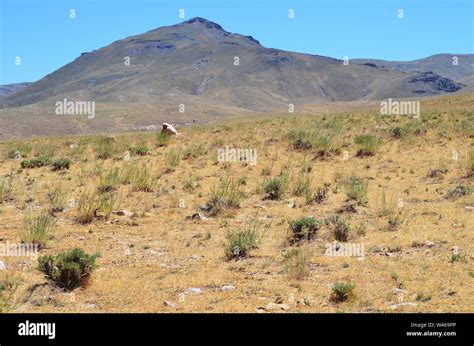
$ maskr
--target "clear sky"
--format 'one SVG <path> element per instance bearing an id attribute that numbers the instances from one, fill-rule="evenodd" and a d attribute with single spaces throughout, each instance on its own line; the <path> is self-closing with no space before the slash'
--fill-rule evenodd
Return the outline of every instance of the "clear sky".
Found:
<path id="1" fill-rule="evenodd" d="M 38 80 L 76 58 L 83 52 L 100 48 L 116 40 L 147 31 L 161 26 L 174 24 L 198 16 L 217 22 L 226 30 L 246 35 L 251 35 L 267 47 L 342 58 L 378 58 L 390 60 L 412 60 L 439 53 L 451 53 L 462 54 L 474 52 L 474 0 L 254 0 L 56 0 L 0 0 L 0 84 Z M 294 19 L 288 18 L 288 9 L 294 9 Z M 184 9 L 185 19 L 179 17 L 179 9 Z M 75 18 L 70 18 L 70 9 L 75 9 Z M 16 66 L 16 57 L 21 57 L 21 64 Z M 398 18 L 399 10 L 403 10 L 403 18 Z"/>

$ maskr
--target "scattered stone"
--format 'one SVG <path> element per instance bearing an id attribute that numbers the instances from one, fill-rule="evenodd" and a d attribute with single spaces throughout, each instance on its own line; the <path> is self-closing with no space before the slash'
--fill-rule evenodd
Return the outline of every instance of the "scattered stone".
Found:
<path id="1" fill-rule="evenodd" d="M 19 151 L 15 151 L 14 156 L 15 154 L 15 159 L 17 160 L 21 160 L 22 158 L 22 156 L 20 152 Z"/>
<path id="2" fill-rule="evenodd" d="M 461 254 L 461 250 L 460 250 L 459 246 L 454 246 L 453 245 L 452 250 L 453 255 L 459 255 Z"/>
<path id="3" fill-rule="evenodd" d="M 131 157 L 130 151 L 125 151 L 123 154 L 123 160 L 126 161 L 130 161 Z"/>
<path id="4" fill-rule="evenodd" d="M 173 303 L 169 301 L 165 300 L 166 301 L 163 301 L 164 306 L 171 307 L 173 308 L 177 306 Z"/>
<path id="5" fill-rule="evenodd" d="M 394 294 L 402 294 L 407 292 L 408 291 L 398 288 L 393 288 L 392 291 Z"/>
<path id="6" fill-rule="evenodd" d="M 194 294 L 200 294 L 202 293 L 202 289 L 200 288 L 188 288 L 185 293 Z"/>
<path id="7" fill-rule="evenodd" d="M 432 247 L 436 244 L 434 242 L 430 241 L 426 240 L 428 241 L 425 241 L 424 245 L 427 247 Z"/>
<path id="8" fill-rule="evenodd" d="M 70 149 L 73 149 L 78 148 L 78 145 L 76 144 L 71 144 L 70 147 Z"/>
<path id="9" fill-rule="evenodd" d="M 296 205 L 294 199 L 290 199 L 288 202 L 288 208 L 296 208 Z"/>
<path id="10" fill-rule="evenodd" d="M 236 287 L 232 285 L 225 285 L 221 287 L 221 291 L 227 291 L 234 290 Z"/>
<path id="11" fill-rule="evenodd" d="M 119 216 L 124 216 L 131 217 L 135 214 L 134 213 L 127 210 L 115 210 L 113 211 L 112 212 L 112 213 Z"/>
<path id="12" fill-rule="evenodd" d="M 205 211 L 209 211 L 211 210 L 211 206 L 207 205 L 209 204 L 205 204 L 201 206 L 200 205 L 199 209 Z"/>
<path id="13" fill-rule="evenodd" d="M 474 206 L 465 206 L 466 211 L 467 210 L 474 211 Z"/>
<path id="14" fill-rule="evenodd" d="M 285 304 L 269 303 L 267 305 L 263 306 L 257 307 L 257 312 L 268 311 L 287 311 L 290 309 L 289 305 Z"/>
<path id="15" fill-rule="evenodd" d="M 405 302 L 396 304 L 390 306 L 391 309 L 397 309 L 398 307 L 405 306 L 417 306 L 418 304 L 410 302 Z"/>
<path id="16" fill-rule="evenodd" d="M 6 267 L 3 261 L 0 261 L 0 270 L 6 270 Z"/>
<path id="17" fill-rule="evenodd" d="M 193 255 L 191 256 L 187 259 L 194 260 L 199 260 L 200 258 L 200 256 L 198 255 Z"/>
<path id="18" fill-rule="evenodd" d="M 76 204 L 75 200 L 76 199 L 71 199 L 68 203 L 68 207 L 72 209 L 73 207 L 74 209 Z"/>
<path id="19" fill-rule="evenodd" d="M 178 133 L 174 126 L 168 123 L 163 123 L 163 125 L 161 133 L 164 134 L 171 136 L 172 135 L 178 135 Z"/>
<path id="20" fill-rule="evenodd" d="M 129 247 L 125 247 L 125 254 L 126 256 L 130 256 L 133 255 Z"/>
<path id="21" fill-rule="evenodd" d="M 191 215 L 192 216 L 187 216 L 186 219 L 189 220 L 205 220 L 208 218 L 198 212 L 196 212 Z"/>

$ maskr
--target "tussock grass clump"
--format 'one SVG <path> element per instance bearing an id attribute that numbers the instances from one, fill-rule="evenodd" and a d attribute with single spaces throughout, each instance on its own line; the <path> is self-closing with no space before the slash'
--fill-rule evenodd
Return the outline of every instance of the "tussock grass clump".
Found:
<path id="1" fill-rule="evenodd" d="M 16 295 L 19 285 L 21 281 L 18 276 L 8 273 L 4 277 L 0 279 L 0 313 L 6 313 L 11 311 L 15 308 L 16 304 Z"/>
<path id="2" fill-rule="evenodd" d="M 183 158 L 186 159 L 194 158 L 198 158 L 207 154 L 207 150 L 205 146 L 201 143 L 193 145 L 186 147 L 186 148 L 183 153 Z"/>
<path id="3" fill-rule="evenodd" d="M 311 181 L 310 177 L 306 174 L 302 173 L 300 173 L 295 183 L 293 190 L 293 194 L 296 196 L 304 196 L 308 194 L 310 192 L 311 188 Z"/>
<path id="4" fill-rule="evenodd" d="M 240 208 L 240 203 L 244 195 L 240 189 L 240 185 L 232 179 L 224 178 L 219 185 L 214 185 L 211 187 L 210 196 L 206 204 L 209 212 L 211 216 L 215 216 L 222 212 L 226 208 Z"/>
<path id="5" fill-rule="evenodd" d="M 292 130 L 288 135 L 288 137 L 293 148 L 297 150 L 308 150 L 313 148 L 313 144 L 315 139 L 315 135 L 314 131 L 308 130 Z"/>
<path id="6" fill-rule="evenodd" d="M 103 160 L 110 158 L 116 153 L 117 149 L 113 137 L 98 136 L 96 139 L 95 143 L 95 147 L 96 157 Z"/>
<path id="7" fill-rule="evenodd" d="M 405 221 L 405 214 L 400 211 L 397 213 L 393 214 L 389 216 L 388 221 L 388 225 L 387 227 L 389 231 L 396 231 Z"/>
<path id="8" fill-rule="evenodd" d="M 317 231 L 321 228 L 321 224 L 318 220 L 313 217 L 302 217 L 295 220 L 289 221 L 290 236 L 289 241 L 292 244 L 298 244 L 304 241 L 310 241 L 314 239 Z"/>
<path id="9" fill-rule="evenodd" d="M 56 160 L 55 159 L 52 163 L 53 169 L 54 171 L 65 170 L 63 169 L 69 170 L 71 164 L 71 160 L 67 158 L 61 158 Z"/>
<path id="10" fill-rule="evenodd" d="M 348 282 L 336 282 L 332 287 L 332 293 L 330 299 L 332 301 L 336 303 L 338 303 L 346 301 L 353 297 L 353 290 L 355 287 L 354 283 Z"/>
<path id="11" fill-rule="evenodd" d="M 289 275 L 290 279 L 302 280 L 309 275 L 309 271 L 307 267 L 307 258 L 306 254 L 303 249 L 299 248 L 292 248 L 285 251 L 282 255 L 286 262 L 285 268 Z"/>
<path id="12" fill-rule="evenodd" d="M 449 189 L 445 197 L 445 199 L 454 199 L 469 195 L 471 192 L 471 190 L 469 186 L 460 184 L 461 185 L 458 185 L 454 188 L 453 189 Z"/>
<path id="13" fill-rule="evenodd" d="M 156 137 L 156 143 L 158 147 L 160 147 L 167 146 L 170 142 L 171 139 L 169 135 L 159 132 Z"/>
<path id="14" fill-rule="evenodd" d="M 88 224 L 92 222 L 96 216 L 97 212 L 100 207 L 100 203 L 95 192 L 83 192 L 79 198 L 77 209 L 76 222 L 83 224 Z"/>
<path id="15" fill-rule="evenodd" d="M 181 152 L 178 150 L 172 149 L 168 151 L 165 157 L 166 163 L 167 165 L 171 167 L 178 167 L 181 161 Z"/>
<path id="16" fill-rule="evenodd" d="M 48 191 L 47 196 L 48 200 L 50 204 L 49 209 L 50 214 L 53 215 L 58 212 L 59 212 L 63 211 L 66 205 L 66 203 L 67 191 L 65 190 L 61 184 L 58 184 L 53 187 Z"/>
<path id="17" fill-rule="evenodd" d="M 338 241 L 345 242 L 349 239 L 350 231 L 351 230 L 350 226 L 342 216 L 335 214 L 326 218 L 325 223 L 330 230 L 331 230 L 333 234 L 335 239 Z"/>
<path id="18" fill-rule="evenodd" d="M 27 157 L 31 154 L 32 150 L 32 146 L 30 144 L 22 142 L 18 142 L 20 143 L 13 143 L 8 146 L 7 151 L 7 158 L 14 159 L 15 157 L 16 152 L 20 153 L 22 157 L 26 158 Z"/>
<path id="19" fill-rule="evenodd" d="M 39 146 L 35 148 L 35 157 L 46 157 L 50 159 L 54 157 L 55 153 L 58 149 L 56 145 L 51 143 L 48 143 L 40 145 Z"/>
<path id="20" fill-rule="evenodd" d="M 49 215 L 41 215 L 35 216 L 31 215 L 27 215 L 24 220 L 23 227 L 20 231 L 19 234 L 21 242 L 25 244 L 34 244 L 41 248 L 45 247 L 47 243 L 53 236 L 56 226 L 56 222 L 54 218 Z"/>
<path id="21" fill-rule="evenodd" d="M 251 250 L 258 248 L 259 245 L 263 236 L 262 232 L 260 230 L 260 225 L 257 221 L 252 221 L 247 224 L 245 229 L 242 231 L 233 232 L 229 233 L 226 237 L 225 254 L 227 259 L 229 260 L 245 258 L 249 256 Z"/>
<path id="22" fill-rule="evenodd" d="M 110 192 L 116 190 L 118 185 L 122 182 L 121 180 L 119 168 L 118 167 L 114 167 L 112 168 L 106 172 L 102 171 L 100 177 L 99 183 L 97 187 L 97 191 L 100 193 Z"/>
<path id="23" fill-rule="evenodd" d="M 412 119 L 404 124 L 403 126 L 397 126 L 390 129 L 390 136 L 395 139 L 400 139 L 405 140 L 411 138 L 415 136 L 419 136 L 427 132 L 426 126 L 420 120 Z"/>
<path id="24" fill-rule="evenodd" d="M 150 151 L 148 147 L 143 145 L 138 145 L 140 146 L 134 146 L 129 149 L 129 150 L 132 155 L 139 156 L 143 156 L 148 155 Z"/>
<path id="25" fill-rule="evenodd" d="M 315 188 L 315 191 L 311 191 L 311 189 L 307 190 L 305 195 L 306 199 L 306 203 L 309 204 L 313 202 L 315 202 L 318 204 L 320 204 L 327 199 L 327 196 L 329 191 L 329 187 L 327 185 L 323 185 L 325 186 Z"/>
<path id="26" fill-rule="evenodd" d="M 368 181 L 364 179 L 355 176 L 351 176 L 345 180 L 344 185 L 348 201 L 353 200 L 357 201 L 358 204 L 362 205 L 366 205 L 368 202 L 367 192 L 368 188 Z"/>
<path id="27" fill-rule="evenodd" d="M 131 183 L 135 191 L 149 192 L 153 191 L 156 185 L 157 180 L 152 174 L 151 169 L 146 165 L 140 166 L 142 167 L 137 167 L 132 176 Z"/>
<path id="28" fill-rule="evenodd" d="M 467 168 L 468 172 L 468 176 L 474 176 L 474 151 L 470 151 L 468 157 Z"/>
<path id="29" fill-rule="evenodd" d="M 22 160 L 20 164 L 22 168 L 37 168 L 49 165 L 50 161 L 49 158 L 45 157 L 37 157 L 39 158 L 34 158 L 30 160 Z"/>
<path id="30" fill-rule="evenodd" d="M 360 135 L 355 137 L 355 142 L 357 147 L 357 151 L 356 155 L 361 157 L 364 156 L 373 156 L 379 149 L 383 143 L 383 139 L 379 137 L 372 135 Z"/>
<path id="31" fill-rule="evenodd" d="M 432 299 L 431 295 L 429 295 L 422 293 L 418 293 L 415 300 L 421 302 L 426 302 Z"/>
<path id="32" fill-rule="evenodd" d="M 289 175 L 287 172 L 282 172 L 279 176 L 271 178 L 265 181 L 263 188 L 265 195 L 264 199 L 277 200 L 281 200 L 286 193 L 288 187 L 288 183 Z"/>
<path id="33" fill-rule="evenodd" d="M 55 256 L 48 255 L 39 257 L 38 260 L 38 269 L 41 271 L 58 286 L 67 290 L 72 290 L 77 287 L 85 286 L 89 279 L 91 274 L 96 267 L 96 263 L 95 262 L 97 255 L 89 255 L 79 248 L 75 248 L 66 252 L 62 252 Z"/>

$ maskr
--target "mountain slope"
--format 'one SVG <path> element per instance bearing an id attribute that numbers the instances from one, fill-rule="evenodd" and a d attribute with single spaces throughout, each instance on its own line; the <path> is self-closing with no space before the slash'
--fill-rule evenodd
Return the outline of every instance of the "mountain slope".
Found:
<path id="1" fill-rule="evenodd" d="M 256 111 L 267 111 L 292 103 L 312 103 L 320 101 L 347 101 L 365 99 L 380 99 L 388 97 L 408 97 L 420 95 L 431 95 L 460 90 L 463 85 L 435 75 L 428 79 L 417 73 L 407 73 L 390 68 L 375 67 L 370 64 L 350 64 L 346 67 L 340 60 L 324 57 L 266 48 L 253 38 L 227 32 L 220 25 L 201 18 L 195 18 L 177 25 L 164 27 L 118 41 L 98 50 L 83 54 L 75 60 L 28 87 L 6 98 L 1 104 L 12 107 L 41 102 L 51 104 L 65 97 L 72 99 L 125 103 L 138 103 L 159 101 L 167 111 L 177 108 L 180 103 L 193 105 L 197 100 Z M 125 65 L 126 59 L 130 59 L 130 65 Z"/>

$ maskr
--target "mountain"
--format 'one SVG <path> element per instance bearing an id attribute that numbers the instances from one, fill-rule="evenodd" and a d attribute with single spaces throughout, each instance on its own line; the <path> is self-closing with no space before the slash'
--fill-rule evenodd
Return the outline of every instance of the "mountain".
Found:
<path id="1" fill-rule="evenodd" d="M 18 91 L 31 84 L 32 83 L 25 82 L 23 83 L 17 83 L 2 85 L 0 85 L 0 97 L 4 97 L 12 94 Z"/>
<path id="2" fill-rule="evenodd" d="M 407 73 L 417 72 L 426 73 L 432 73 L 461 83 L 474 75 L 474 54 L 437 54 L 435 55 L 420 59 L 411 61 L 391 61 L 372 59 L 354 59 L 353 62 L 360 64 L 371 64 L 381 68 L 385 68 L 399 71 Z"/>
<path id="3" fill-rule="evenodd" d="M 160 121 L 184 122 L 189 121 L 206 121 L 226 115 L 249 114 L 262 111 L 287 110 L 290 102 L 298 109 L 301 105 L 340 101 L 354 101 L 436 95 L 462 90 L 466 85 L 437 74 L 445 71 L 437 68 L 435 72 L 406 71 L 370 62 L 350 62 L 347 66 L 341 60 L 320 56 L 286 51 L 264 47 L 253 37 L 230 33 L 217 24 L 198 17 L 176 25 L 162 27 L 145 33 L 120 40 L 98 50 L 83 53 L 73 61 L 38 81 L 0 100 L 0 117 L 7 114 L 18 119 L 33 111 L 46 122 L 50 121 L 49 129 L 61 133 L 75 133 L 80 127 L 81 131 L 129 130 L 138 125 L 156 124 Z M 65 98 L 78 101 L 96 101 L 98 116 L 94 123 L 77 125 L 73 117 L 69 123 L 60 125 L 69 128 L 61 130 L 49 119 L 54 116 L 54 105 Z M 179 113 L 179 105 L 184 105 L 185 112 Z M 472 71 L 466 71 L 465 77 L 472 76 Z"/>

